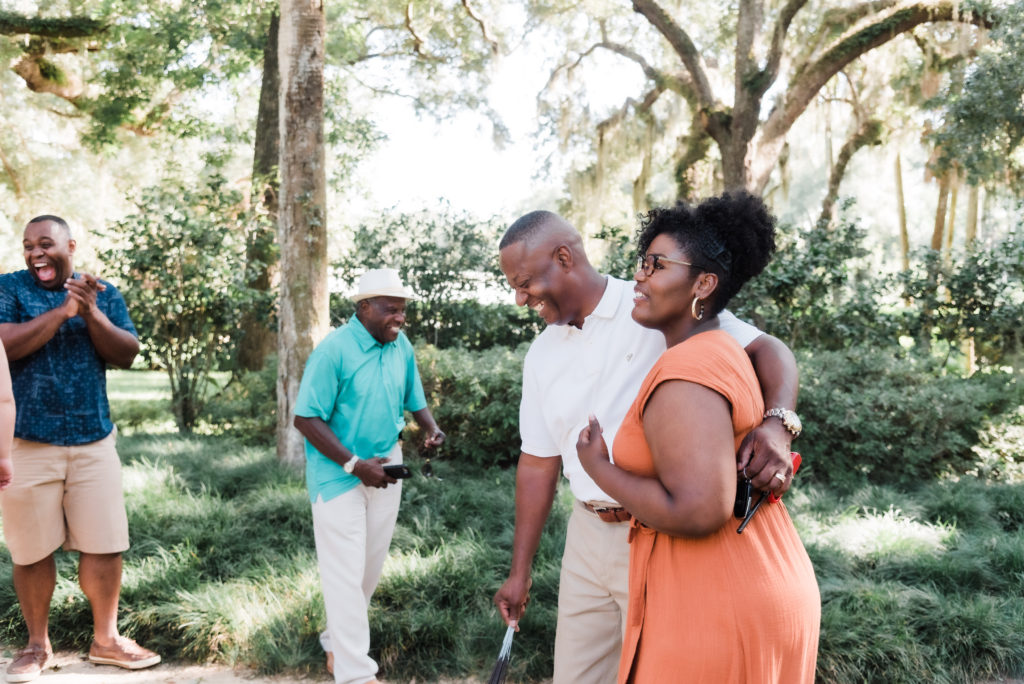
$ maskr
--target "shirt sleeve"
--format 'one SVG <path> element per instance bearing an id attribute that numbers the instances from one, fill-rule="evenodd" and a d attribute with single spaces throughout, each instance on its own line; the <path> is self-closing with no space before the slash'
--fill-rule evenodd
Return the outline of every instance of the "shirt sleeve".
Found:
<path id="1" fill-rule="evenodd" d="M 138 339 L 138 333 L 130 318 L 125 300 L 117 288 L 109 282 L 101 280 L 100 282 L 106 286 L 104 293 L 106 302 L 103 308 L 105 314 L 112 323 L 117 327 L 129 332 Z"/>
<path id="2" fill-rule="evenodd" d="M 341 363 L 340 355 L 324 353 L 319 347 L 312 352 L 305 367 L 297 396 L 294 412 L 296 416 L 321 419 L 328 423 L 333 414 L 339 391 Z"/>
<path id="3" fill-rule="evenodd" d="M 765 333 L 752 325 L 739 319 L 728 310 L 722 310 L 718 315 L 720 328 L 728 333 L 744 348 Z"/>
<path id="4" fill-rule="evenodd" d="M 425 395 L 421 379 L 415 359 L 415 355 L 411 343 L 406 341 L 407 368 L 406 371 L 406 388 L 403 406 L 407 410 L 411 412 L 419 411 L 427 406 Z"/>
<path id="5" fill-rule="evenodd" d="M 540 457 L 552 457 L 561 455 L 560 448 L 558 444 L 552 437 L 545 420 L 541 392 L 535 377 L 535 369 L 531 361 L 528 353 L 524 362 L 522 395 L 520 409 L 520 416 L 521 452 Z"/>
<path id="6" fill-rule="evenodd" d="M 11 277 L 0 276 L 0 323 L 18 322 L 18 299 L 15 284 Z"/>

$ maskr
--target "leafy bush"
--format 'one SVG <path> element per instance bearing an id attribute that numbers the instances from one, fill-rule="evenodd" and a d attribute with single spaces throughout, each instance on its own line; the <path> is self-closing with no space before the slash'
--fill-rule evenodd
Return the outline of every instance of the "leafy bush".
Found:
<path id="1" fill-rule="evenodd" d="M 1019 365 L 1024 339 L 1020 324 L 1024 317 L 1024 238 L 1017 234 L 987 247 L 976 246 L 961 254 L 951 263 L 944 263 L 937 252 L 929 250 L 917 254 L 911 270 L 896 276 L 896 282 L 907 300 L 914 302 L 902 314 L 903 333 L 917 339 L 927 348 L 930 335 L 945 342 L 949 350 L 956 350 L 960 342 L 969 339 L 973 340 L 978 363 L 992 367 L 1007 364 Z"/>
<path id="2" fill-rule="evenodd" d="M 429 405 L 439 425 L 449 436 L 443 448 L 443 458 L 480 466 L 509 465 L 517 458 L 520 448 L 518 425 L 518 411 L 521 395 L 522 362 L 526 351 L 526 344 L 515 350 L 499 347 L 480 352 L 472 352 L 460 349 L 441 350 L 431 346 L 417 348 L 417 359 Z M 415 433 L 409 443 L 416 444 L 422 441 Z"/>
<path id="3" fill-rule="evenodd" d="M 793 349 L 837 350 L 860 344 L 895 346 L 898 341 L 898 322 L 883 312 L 883 295 L 889 288 L 886 278 L 877 274 L 866 260 L 868 252 L 864 246 L 865 231 L 854 223 L 844 221 L 834 226 L 817 226 L 801 231 L 789 226 L 779 227 L 777 252 L 763 273 L 746 284 L 729 305 L 730 310 L 786 342 Z"/>
<path id="4" fill-rule="evenodd" d="M 244 246 L 245 224 L 251 218 L 243 211 L 240 192 L 231 189 L 224 177 L 214 172 L 198 188 L 172 177 L 157 186 L 144 189 L 136 203 L 138 212 L 116 223 L 120 241 L 101 255 L 122 287 L 128 306 L 141 338 L 143 357 L 156 367 L 166 370 L 171 382 L 172 406 L 179 431 L 191 432 L 211 388 L 209 373 L 231 355 L 232 336 L 244 309 L 267 305 L 262 295 L 247 286 Z"/>
<path id="5" fill-rule="evenodd" d="M 946 473 L 964 473 L 977 469 L 981 458 L 975 450 L 991 420 L 1017 407 L 1024 399 L 1024 389 L 1014 376 L 1003 373 L 980 373 L 968 378 L 935 374 L 931 367 L 914 358 L 884 350 L 858 347 L 842 351 L 801 354 L 801 387 L 800 410 L 806 430 L 794 447 L 803 452 L 812 479 L 840 487 L 853 487 L 869 482 L 912 486 Z"/>
<path id="6" fill-rule="evenodd" d="M 275 436 L 277 403 L 276 399 L 277 367 L 276 356 L 269 356 L 261 370 L 257 371 L 236 372 L 222 388 L 206 402 L 202 417 L 204 422 L 220 431 L 226 432 L 245 444 L 273 444 Z"/>

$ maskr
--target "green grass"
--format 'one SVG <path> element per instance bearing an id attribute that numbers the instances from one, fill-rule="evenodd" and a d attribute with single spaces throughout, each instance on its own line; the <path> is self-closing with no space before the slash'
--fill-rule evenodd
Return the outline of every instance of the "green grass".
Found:
<path id="1" fill-rule="evenodd" d="M 250 446 L 224 436 L 181 436 L 165 429 L 166 416 L 155 409 L 119 438 L 133 546 L 126 555 L 121 628 L 170 658 L 247 665 L 264 672 L 321 673 L 324 662 L 316 638 L 324 622 L 308 504 L 301 474 L 276 463 L 270 446 Z M 1024 675 L 1024 485 L 1020 482 L 989 483 L 968 478 L 929 483 L 912 493 L 876 486 L 839 494 L 799 483 L 786 499 L 815 567 L 824 603 L 817 678 L 823 682 L 976 682 L 998 675 Z M 441 459 L 433 465 L 440 478 L 407 480 L 392 550 L 370 612 L 373 646 L 385 679 L 431 681 L 441 677 L 486 677 L 504 632 L 490 599 L 506 573 L 512 539 L 514 472 L 500 469 L 478 470 Z M 537 681 L 550 675 L 561 541 L 572 497 L 563 486 L 536 561 L 532 600 L 513 650 L 512 681 Z M 89 609 L 75 582 L 75 557 L 60 553 L 58 560 L 61 576 L 53 604 L 51 632 L 57 648 L 86 649 L 90 636 Z M 115 417 L 138 402 L 165 402 L 160 376 L 131 373 L 111 377 Z M 26 637 L 12 589 L 10 560 L 0 552 L 0 643 L 19 645 Z"/>

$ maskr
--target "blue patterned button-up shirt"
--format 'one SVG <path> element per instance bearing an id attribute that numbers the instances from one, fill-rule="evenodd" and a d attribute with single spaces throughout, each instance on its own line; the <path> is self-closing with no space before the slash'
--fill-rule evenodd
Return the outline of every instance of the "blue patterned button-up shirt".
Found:
<path id="1" fill-rule="evenodd" d="M 64 322 L 53 337 L 43 347 L 26 357 L 9 362 L 16 405 L 15 437 L 26 440 L 62 446 L 90 443 L 106 436 L 113 430 L 106 390 L 106 364 L 93 346 L 83 318 L 76 316 Z M 62 305 L 67 295 L 64 289 L 48 290 L 39 286 L 28 270 L 0 275 L 0 323 L 23 323 Z M 97 294 L 97 305 L 113 324 L 137 336 L 122 296 L 111 283 L 100 280 L 107 288 Z"/>

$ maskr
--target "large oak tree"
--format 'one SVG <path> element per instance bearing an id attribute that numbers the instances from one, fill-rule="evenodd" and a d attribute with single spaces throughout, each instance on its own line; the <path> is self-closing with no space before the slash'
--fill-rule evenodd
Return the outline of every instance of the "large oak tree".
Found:
<path id="1" fill-rule="evenodd" d="M 599 145 L 614 145 L 616 129 L 632 122 L 632 131 L 621 140 L 638 155 L 651 146 L 642 142 L 643 135 L 675 135 L 668 118 L 684 118 L 684 132 L 672 146 L 672 163 L 679 197 L 687 197 L 691 190 L 690 169 L 716 151 L 723 186 L 761 193 L 765 188 L 794 125 L 832 77 L 867 53 L 928 23 L 958 22 L 989 26 L 989 15 L 969 11 L 967 4 L 953 0 L 874 0 L 833 7 L 809 0 L 746 0 L 725 4 L 632 0 L 632 17 L 621 3 L 533 3 L 534 11 L 565 32 L 569 53 L 552 75 L 551 91 L 602 52 L 637 65 L 643 73 L 641 90 L 623 94 L 621 109 L 595 124 Z M 591 116 L 589 108 L 580 105 L 578 89 L 564 88 L 575 102 L 546 95 L 554 124 L 579 128 L 580 113 Z M 600 88 L 608 88 L 607 80 L 599 80 Z"/>

